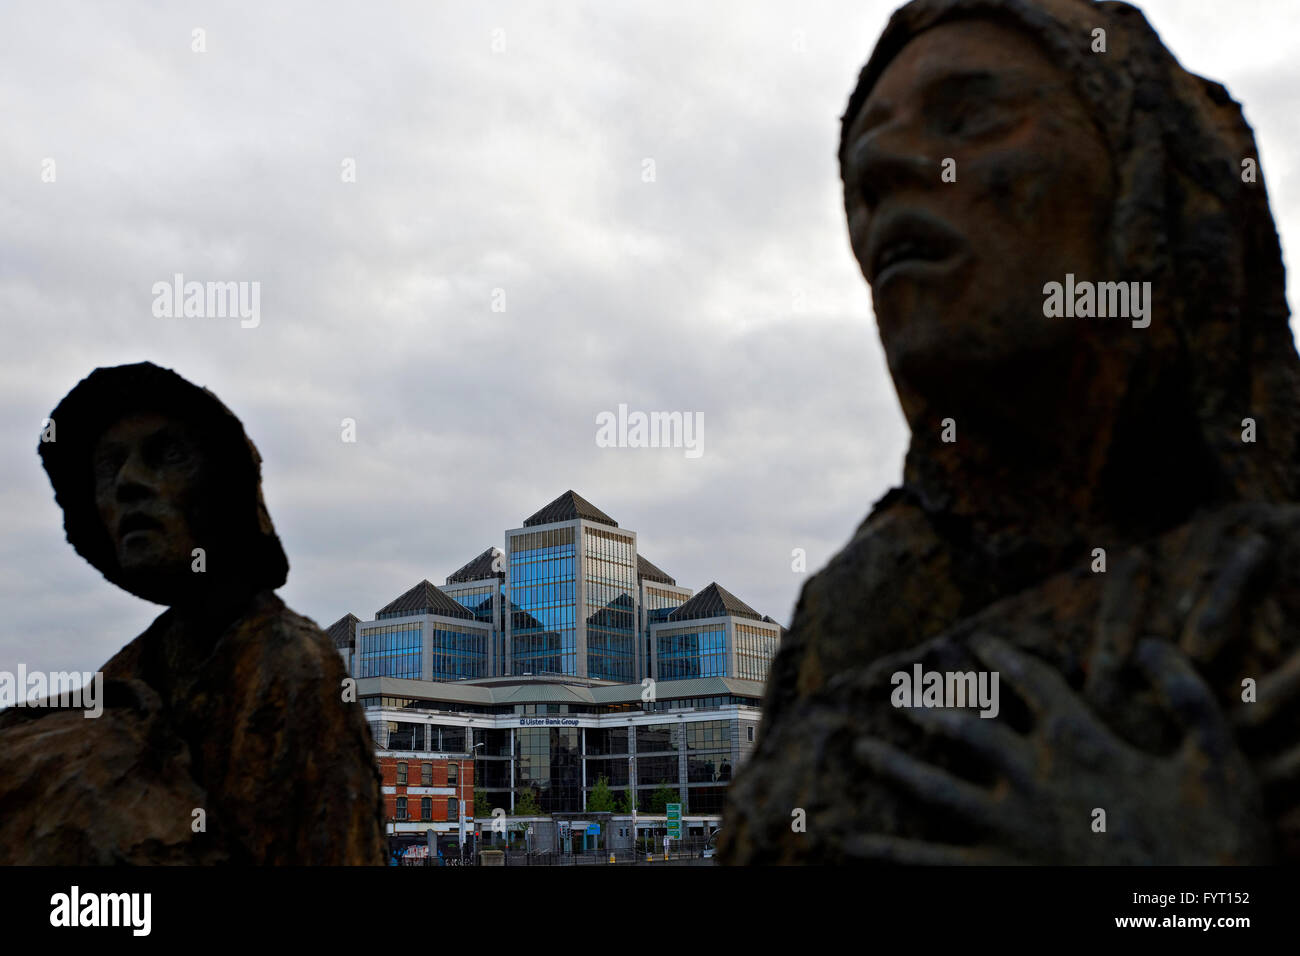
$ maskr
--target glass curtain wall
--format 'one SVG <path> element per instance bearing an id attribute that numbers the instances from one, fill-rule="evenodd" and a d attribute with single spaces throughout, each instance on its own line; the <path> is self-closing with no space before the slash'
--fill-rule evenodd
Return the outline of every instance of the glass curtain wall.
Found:
<path id="1" fill-rule="evenodd" d="M 419 622 L 405 624 L 363 628 L 359 638 L 358 677 L 390 677 L 419 679 L 422 675 L 422 626 Z"/>
<path id="2" fill-rule="evenodd" d="M 736 622 L 735 626 L 737 670 L 736 677 L 765 683 L 767 678 L 769 666 L 776 653 L 779 642 L 777 634 L 770 630 Z"/>
<path id="3" fill-rule="evenodd" d="M 585 581 L 588 616 L 586 620 L 587 677 L 628 682 L 635 680 L 636 588 L 636 554 L 632 539 L 599 529 L 584 528 Z"/>
<path id="4" fill-rule="evenodd" d="M 577 674 L 576 643 L 576 581 L 574 528 L 566 527 L 518 535 L 510 538 L 510 601 L 513 674 L 534 673 Z"/>
<path id="5" fill-rule="evenodd" d="M 702 677 L 727 676 L 726 629 L 724 624 L 706 629 L 694 628 L 658 633 L 658 679 L 663 681 Z"/>
<path id="6" fill-rule="evenodd" d="M 653 648 L 650 633 L 650 626 L 666 621 L 671 613 L 685 603 L 688 597 L 647 584 L 645 588 L 646 606 L 644 610 L 645 631 L 642 637 L 644 644 L 644 672 L 642 677 L 653 677 Z"/>

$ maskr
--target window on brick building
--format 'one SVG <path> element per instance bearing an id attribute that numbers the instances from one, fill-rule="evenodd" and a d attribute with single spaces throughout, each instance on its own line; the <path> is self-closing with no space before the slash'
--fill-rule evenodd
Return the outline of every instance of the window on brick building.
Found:
<path id="1" fill-rule="evenodd" d="M 432 784 L 432 765 L 427 763 L 421 765 L 421 775 L 422 785 L 429 786 Z"/>
<path id="2" fill-rule="evenodd" d="M 459 810 L 457 798 L 450 798 L 448 801 L 448 814 L 447 819 L 450 821 L 458 820 L 458 816 Z"/>
<path id="3" fill-rule="evenodd" d="M 421 798 L 421 821 L 432 821 L 432 799 L 428 797 Z"/>
<path id="4" fill-rule="evenodd" d="M 399 820 L 405 820 L 407 817 L 407 798 L 403 797 L 399 797 L 396 801 L 396 818 Z"/>
<path id="5" fill-rule="evenodd" d="M 458 781 L 458 765 L 454 763 L 448 763 L 447 768 L 447 782 L 449 786 L 455 786 Z"/>
<path id="6" fill-rule="evenodd" d="M 404 762 L 397 763 L 397 785 L 407 785 L 408 764 Z"/>

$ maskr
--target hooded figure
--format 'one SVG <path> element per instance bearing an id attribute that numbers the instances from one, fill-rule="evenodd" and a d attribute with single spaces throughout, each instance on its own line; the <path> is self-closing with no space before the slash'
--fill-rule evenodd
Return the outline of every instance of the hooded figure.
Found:
<path id="1" fill-rule="evenodd" d="M 1185 72 L 1133 6 L 1084 0 L 916 0 L 893 14 L 842 117 L 840 158 L 850 239 L 872 293 L 883 347 L 912 435 L 901 487 L 886 494 L 833 561 L 807 583 L 769 679 L 762 732 L 754 755 L 731 787 L 719 854 L 724 862 L 861 862 L 1218 863 L 1300 858 L 1300 657 L 1300 368 L 1288 323 L 1282 260 L 1250 128 L 1222 86 Z M 1063 289 L 1088 290 L 1062 311 Z"/>
<path id="2" fill-rule="evenodd" d="M 51 415 L 57 437 L 39 446 L 72 546 L 115 585 L 170 608 L 103 666 L 103 715 L 43 707 L 13 708 L 0 715 L 0 857 L 8 864 L 225 863 L 284 864 L 381 864 L 385 842 L 379 781 L 368 728 L 358 703 L 344 701 L 345 670 L 332 642 L 313 622 L 290 611 L 272 591 L 284 583 L 289 567 L 260 493 L 260 456 L 236 417 L 210 392 L 150 363 L 97 369 L 70 392 Z"/>

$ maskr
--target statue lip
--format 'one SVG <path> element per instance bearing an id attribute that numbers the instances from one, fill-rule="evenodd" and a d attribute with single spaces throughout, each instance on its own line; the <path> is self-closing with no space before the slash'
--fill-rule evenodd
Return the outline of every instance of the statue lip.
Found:
<path id="1" fill-rule="evenodd" d="M 119 540 L 124 540 L 129 534 L 145 531 L 153 531 L 162 532 L 164 528 L 161 522 L 149 515 L 142 512 L 131 512 L 121 518 L 118 525 L 117 532 Z"/>
<path id="2" fill-rule="evenodd" d="M 966 248 L 967 243 L 958 232 L 941 219 L 930 213 L 908 208 L 897 208 L 879 216 L 868 241 L 867 260 L 870 264 L 870 281 L 873 286 L 902 266 L 922 264 L 926 266 L 946 264 Z"/>

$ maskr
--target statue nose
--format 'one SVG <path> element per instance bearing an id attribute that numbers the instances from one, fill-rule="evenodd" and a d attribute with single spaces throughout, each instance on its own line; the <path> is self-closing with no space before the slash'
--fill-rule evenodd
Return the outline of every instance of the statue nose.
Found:
<path id="1" fill-rule="evenodd" d="M 153 494 L 152 472 L 141 459 L 139 453 L 131 453 L 118 471 L 116 482 L 116 496 L 119 501 L 133 501 Z"/>
<path id="2" fill-rule="evenodd" d="M 905 189 L 921 188 L 939 183 L 942 171 L 939 157 L 931 155 L 917 137 L 905 128 L 879 128 L 854 151 L 861 197 L 869 209 L 874 210 L 886 195 Z"/>

